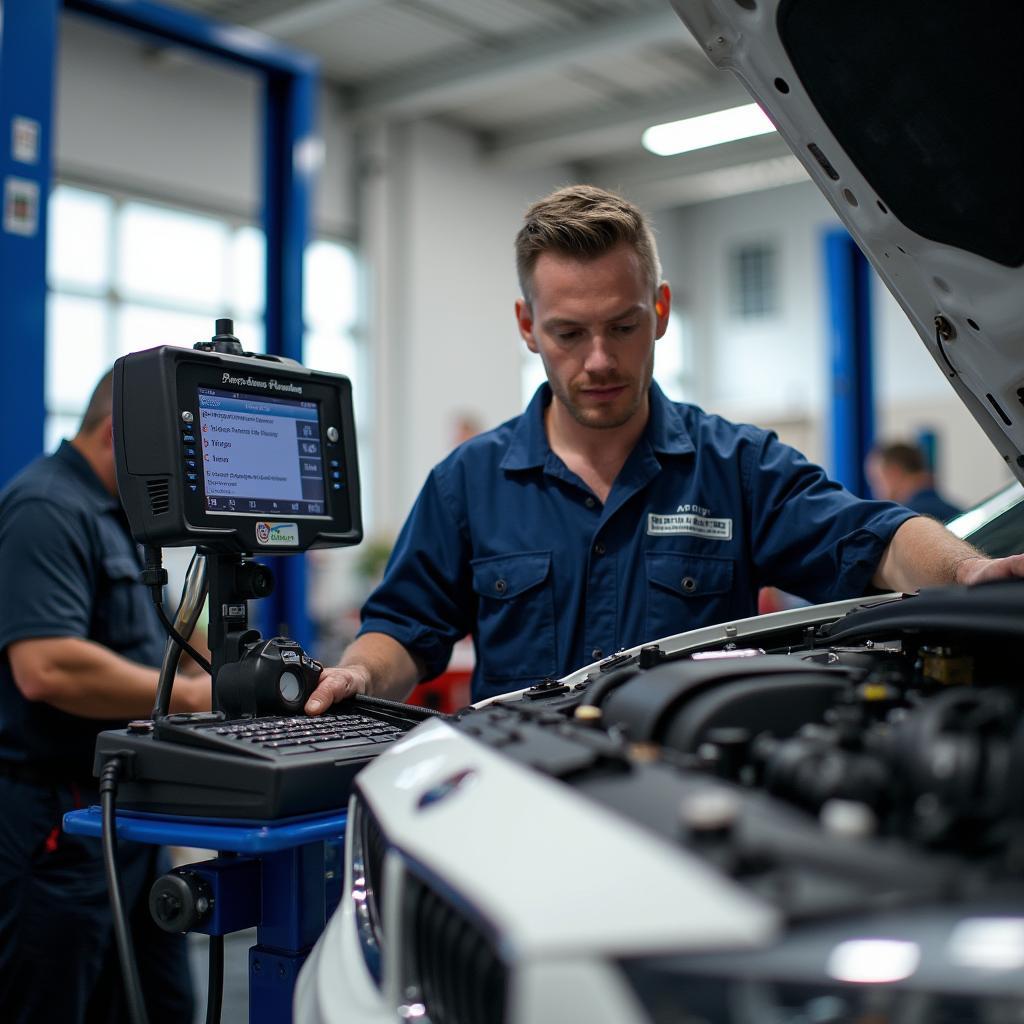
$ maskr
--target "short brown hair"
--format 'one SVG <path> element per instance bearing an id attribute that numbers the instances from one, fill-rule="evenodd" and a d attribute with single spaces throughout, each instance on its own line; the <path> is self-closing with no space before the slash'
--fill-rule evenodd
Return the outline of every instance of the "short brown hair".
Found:
<path id="1" fill-rule="evenodd" d="M 98 382 L 93 392 L 82 418 L 79 428 L 79 433 L 89 433 L 96 429 L 104 419 L 112 414 L 112 385 L 113 369 L 110 369 Z"/>
<path id="2" fill-rule="evenodd" d="M 661 268 L 653 232 L 644 214 L 634 205 L 615 193 L 590 185 L 574 185 L 560 189 L 531 205 L 526 212 L 524 224 L 515 238 L 516 265 L 521 291 L 528 304 L 532 302 L 532 277 L 535 264 L 542 253 L 552 251 L 586 260 L 598 258 L 624 242 L 634 248 L 650 281 L 652 293 L 661 281 Z"/>
<path id="3" fill-rule="evenodd" d="M 894 466 L 909 474 L 917 474 L 926 471 L 928 467 L 924 453 L 920 446 L 903 442 L 891 442 L 893 443 L 878 444 L 872 449 L 872 453 L 885 465 Z"/>

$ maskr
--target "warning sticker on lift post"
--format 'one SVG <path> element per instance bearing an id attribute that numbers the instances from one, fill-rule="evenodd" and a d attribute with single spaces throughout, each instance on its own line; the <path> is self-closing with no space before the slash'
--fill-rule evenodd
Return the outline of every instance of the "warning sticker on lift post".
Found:
<path id="1" fill-rule="evenodd" d="M 17 116 L 12 119 L 11 155 L 15 161 L 28 164 L 38 164 L 39 155 L 40 123 L 36 120 L 27 117 Z"/>
<path id="2" fill-rule="evenodd" d="M 5 232 L 25 237 L 32 237 L 37 234 L 39 221 L 39 198 L 40 192 L 38 182 L 13 176 L 8 176 L 4 183 L 4 206 L 3 227 Z"/>

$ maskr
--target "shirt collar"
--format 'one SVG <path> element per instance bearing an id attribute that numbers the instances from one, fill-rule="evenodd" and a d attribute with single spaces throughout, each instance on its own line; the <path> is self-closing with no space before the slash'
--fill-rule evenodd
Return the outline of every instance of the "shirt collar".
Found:
<path id="1" fill-rule="evenodd" d="M 654 452 L 667 454 L 680 455 L 688 454 L 695 451 L 695 445 L 686 428 L 679 408 L 669 400 L 657 383 L 652 381 L 650 392 L 650 415 L 644 435 Z"/>
<path id="2" fill-rule="evenodd" d="M 549 384 L 544 383 L 537 390 L 515 427 L 501 467 L 508 470 L 524 470 L 544 466 L 550 452 L 544 421 L 545 409 L 553 398 Z M 696 449 L 685 427 L 680 411 L 665 395 L 657 383 L 652 381 L 650 389 L 650 416 L 643 436 L 655 452 L 669 454 L 688 454 Z"/>
<path id="3" fill-rule="evenodd" d="M 83 455 L 67 440 L 63 440 L 54 454 L 55 458 L 70 470 L 83 486 L 84 492 L 100 510 L 110 510 L 119 508 L 120 504 L 117 497 L 109 493 Z"/>

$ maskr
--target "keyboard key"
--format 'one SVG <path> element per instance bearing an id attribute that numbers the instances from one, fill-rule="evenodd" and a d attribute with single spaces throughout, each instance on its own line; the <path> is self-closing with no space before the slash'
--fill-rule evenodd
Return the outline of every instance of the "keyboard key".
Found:
<path id="1" fill-rule="evenodd" d="M 367 740 L 359 737 L 351 737 L 353 738 L 325 741 L 312 741 L 313 748 L 317 750 L 331 750 L 358 747 L 367 745 Z"/>

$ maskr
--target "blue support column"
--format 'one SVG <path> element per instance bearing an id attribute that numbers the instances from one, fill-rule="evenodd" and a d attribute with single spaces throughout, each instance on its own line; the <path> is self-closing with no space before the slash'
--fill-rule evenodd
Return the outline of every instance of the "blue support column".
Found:
<path id="1" fill-rule="evenodd" d="M 267 352 L 301 361 L 303 353 L 303 259 L 308 236 L 314 180 L 319 152 L 315 130 L 316 108 L 316 80 L 312 74 L 267 75 L 264 90 L 264 218 L 266 237 L 266 300 L 265 319 Z M 276 580 L 275 591 L 259 610 L 266 632 L 277 633 L 282 626 L 308 650 L 315 640 L 306 600 L 306 563 L 304 558 L 275 558 L 273 568 Z"/>
<path id="2" fill-rule="evenodd" d="M 292 1002 L 299 971 L 325 924 L 324 843 L 314 843 L 270 854 L 263 859 L 262 898 L 260 921 L 257 931 L 257 944 L 249 951 L 250 1024 L 291 1021 Z"/>
<path id="3" fill-rule="evenodd" d="M 864 473 L 864 460 L 874 440 L 874 405 L 872 364 L 871 287 L 871 268 L 847 231 L 840 229 L 827 232 L 824 238 L 824 251 L 827 288 L 831 361 L 831 475 L 855 494 L 866 498 L 870 493 Z"/>
<path id="4" fill-rule="evenodd" d="M 0 378 L 0 486 L 44 449 L 44 404 L 47 202 L 50 184 L 54 95 L 53 68 L 59 6 L 58 0 L 35 0 L 28 2 L 0 4 L 0 191 L 4 213 L 0 226 L 0 352 L 4 368 Z"/>

